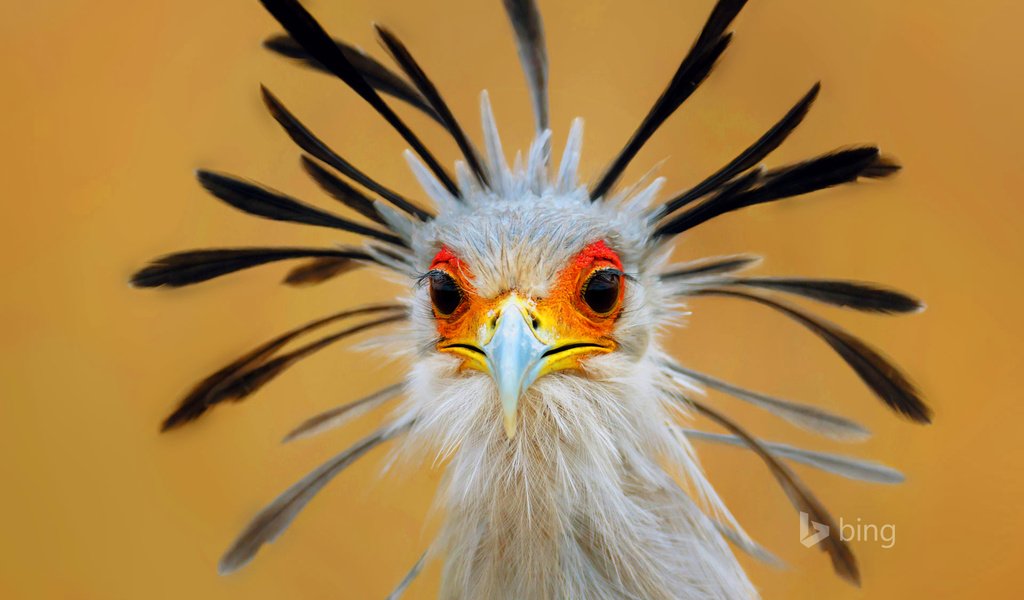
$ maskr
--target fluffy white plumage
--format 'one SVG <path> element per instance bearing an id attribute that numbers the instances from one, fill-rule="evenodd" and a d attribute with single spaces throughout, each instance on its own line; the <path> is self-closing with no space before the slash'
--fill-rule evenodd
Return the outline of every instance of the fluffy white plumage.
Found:
<path id="1" fill-rule="evenodd" d="M 483 372 L 459 371 L 459 360 L 442 354 L 416 357 L 405 400 L 394 414 L 395 427 L 410 427 L 398 443 L 398 452 L 411 460 L 447 459 L 444 485 L 437 498 L 445 522 L 432 551 L 445 556 L 443 598 L 746 598 L 756 593 L 713 522 L 680 486 L 681 482 L 717 517 L 737 527 L 710 488 L 686 439 L 669 426 L 680 417 L 679 400 L 668 391 L 676 386 L 664 375 L 656 325 L 668 323 L 674 289 L 658 280 L 666 254 L 650 243 L 651 230 L 644 215 L 661 182 L 612 202 L 593 203 L 576 177 L 583 130 L 579 119 L 572 127 L 556 182 L 548 181 L 544 133 L 519 172 L 507 167 L 486 94 L 482 95 L 482 111 L 490 178 L 497 190 L 463 189 L 463 202 L 456 203 L 418 162 L 412 163 L 425 189 L 443 209 L 434 220 L 415 227 L 409 240 L 423 272 L 441 244 L 473 266 L 474 284 L 481 297 L 493 297 L 513 288 L 531 297 L 543 297 L 569 260 L 594 240 L 606 240 L 620 255 L 631 282 L 614 334 L 619 351 L 587 360 L 586 372 L 553 374 L 540 378 L 520 401 L 520 433 L 509 441 L 501 427 L 501 408 L 493 380 Z M 437 335 L 428 294 L 420 287 L 410 314 L 416 349 L 427 347 Z"/>

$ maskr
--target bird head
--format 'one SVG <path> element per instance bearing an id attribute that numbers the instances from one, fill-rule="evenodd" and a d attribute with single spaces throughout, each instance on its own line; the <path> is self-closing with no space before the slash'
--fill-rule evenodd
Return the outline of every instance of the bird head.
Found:
<path id="1" fill-rule="evenodd" d="M 429 239 L 421 245 L 430 257 L 414 301 L 434 325 L 431 351 L 452 357 L 457 365 L 450 377 L 487 377 L 501 410 L 503 429 L 510 438 L 516 436 L 519 404 L 537 380 L 553 374 L 594 380 L 594 358 L 611 354 L 635 356 L 639 345 L 636 318 L 622 319 L 636 310 L 644 283 L 631 273 L 638 273 L 637 250 L 630 237 L 610 226 L 604 214 L 580 193 L 557 198 L 551 193 L 537 195 L 525 190 L 521 196 L 506 203 L 500 211 L 482 202 L 430 227 Z M 627 266 L 623 261 L 623 254 L 635 261 Z M 510 255 L 509 247 L 522 250 Z"/>

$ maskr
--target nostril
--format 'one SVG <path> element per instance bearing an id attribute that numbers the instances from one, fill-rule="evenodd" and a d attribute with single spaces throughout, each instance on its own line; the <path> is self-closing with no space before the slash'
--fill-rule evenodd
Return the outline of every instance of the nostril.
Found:
<path id="1" fill-rule="evenodd" d="M 540 325 L 540 323 L 539 319 L 535 316 L 533 316 L 531 322 L 532 328 L 535 330 L 539 329 Z"/>
<path id="2" fill-rule="evenodd" d="M 490 327 L 493 331 L 497 326 L 498 317 L 499 316 L 495 315 L 491 317 L 490 323 Z"/>

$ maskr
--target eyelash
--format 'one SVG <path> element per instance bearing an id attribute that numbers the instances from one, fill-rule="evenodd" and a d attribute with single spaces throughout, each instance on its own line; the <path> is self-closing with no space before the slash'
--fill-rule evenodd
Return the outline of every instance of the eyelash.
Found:
<path id="1" fill-rule="evenodd" d="M 450 275 L 446 270 L 434 268 L 436 269 L 431 269 L 421 274 L 414 276 L 414 288 L 422 288 L 430 279 L 435 274 L 443 274 Z"/>

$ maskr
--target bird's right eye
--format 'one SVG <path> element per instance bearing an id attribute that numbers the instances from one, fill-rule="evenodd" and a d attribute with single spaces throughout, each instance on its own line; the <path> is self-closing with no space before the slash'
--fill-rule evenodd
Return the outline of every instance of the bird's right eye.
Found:
<path id="1" fill-rule="evenodd" d="M 429 293 L 435 311 L 442 316 L 449 316 L 454 313 L 463 301 L 463 294 L 456 281 L 446 272 L 439 270 L 434 270 L 429 273 Z"/>

